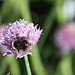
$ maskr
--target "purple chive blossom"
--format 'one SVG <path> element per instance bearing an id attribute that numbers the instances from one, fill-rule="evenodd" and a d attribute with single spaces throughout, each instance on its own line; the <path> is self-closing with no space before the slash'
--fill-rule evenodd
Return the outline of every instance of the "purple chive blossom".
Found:
<path id="1" fill-rule="evenodd" d="M 41 28 L 37 29 L 37 25 L 33 26 L 35 25 L 32 23 L 28 24 L 30 23 L 26 23 L 28 22 L 20 19 L 20 21 L 17 21 L 13 23 L 9 23 L 9 26 L 5 26 L 7 27 L 3 30 L 4 31 L 0 33 L 0 37 L 1 35 L 0 40 L 0 44 L 4 45 L 8 50 L 4 55 L 11 54 L 16 54 L 16 58 L 21 58 L 26 55 L 28 54 L 32 55 L 32 51 L 31 48 L 36 45 L 39 40 L 40 36 L 42 32 L 43 31 L 39 29 Z"/>
<path id="2" fill-rule="evenodd" d="M 71 49 L 75 50 L 75 22 L 71 22 L 65 25 L 60 27 L 57 31 L 55 35 L 55 41 L 57 45 L 58 45 L 61 50 L 60 53 L 62 54 L 66 54 L 70 52 L 70 50 L 73 50 Z"/>
<path id="3" fill-rule="evenodd" d="M 6 48 L 7 47 L 1 44 L 0 45 L 0 51 L 1 53 L 5 53 L 9 50 Z M 6 28 L 7 24 L 2 24 L 4 25 L 0 26 L 0 34 L 3 34 L 2 33 L 5 28 Z M 0 39 L 1 38 L 3 37 L 0 35 Z M 13 55 L 12 53 L 11 57 Z"/>

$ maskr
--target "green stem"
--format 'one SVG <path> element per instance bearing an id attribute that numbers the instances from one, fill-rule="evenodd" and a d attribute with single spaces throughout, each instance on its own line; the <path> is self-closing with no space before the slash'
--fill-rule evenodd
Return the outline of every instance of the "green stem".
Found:
<path id="1" fill-rule="evenodd" d="M 35 75 L 46 75 L 44 67 L 40 56 L 39 50 L 37 45 L 32 48 L 33 52 L 33 56 L 30 56 L 30 59 L 32 63 L 33 69 L 35 73 Z"/>
<path id="2" fill-rule="evenodd" d="M 24 57 L 25 61 L 26 67 L 28 75 L 32 75 L 31 72 L 28 59 L 27 55 Z"/>

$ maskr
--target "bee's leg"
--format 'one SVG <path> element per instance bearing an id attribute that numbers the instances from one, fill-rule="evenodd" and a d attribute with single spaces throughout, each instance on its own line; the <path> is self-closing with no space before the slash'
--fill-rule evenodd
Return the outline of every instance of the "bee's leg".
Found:
<path id="1" fill-rule="evenodd" d="M 20 50 L 18 48 L 18 54 Z"/>

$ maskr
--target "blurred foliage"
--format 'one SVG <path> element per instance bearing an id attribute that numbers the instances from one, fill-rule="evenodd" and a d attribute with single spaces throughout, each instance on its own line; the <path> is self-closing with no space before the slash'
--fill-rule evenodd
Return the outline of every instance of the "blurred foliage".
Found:
<path id="1" fill-rule="evenodd" d="M 59 48 L 55 45 L 54 38 L 54 34 L 57 28 L 61 25 L 70 21 L 74 21 L 75 19 L 75 15 L 73 14 L 71 13 L 73 13 L 75 13 L 75 12 L 72 12 L 70 13 L 72 14 L 67 15 L 65 15 L 69 13 L 65 11 L 65 8 L 68 12 L 68 10 L 72 10 L 70 9 L 66 9 L 66 5 L 65 7 L 65 5 L 63 5 L 69 1 L 74 1 L 74 5 L 75 3 L 75 1 L 73 0 L 2 0 L 4 1 L 0 1 L 0 25 L 11 22 L 15 22 L 13 21 L 18 20 L 21 18 L 23 19 L 23 18 L 29 22 L 33 22 L 34 24 L 38 24 L 38 27 L 42 27 L 40 28 L 44 30 L 43 31 L 42 35 L 39 40 L 38 44 L 33 48 L 33 56 L 31 56 L 29 57 L 30 65 L 32 73 L 32 75 L 74 75 L 75 73 L 75 58 L 74 54 L 70 52 L 71 53 L 65 56 L 60 56 L 59 52 Z M 18 59 L 16 60 L 15 56 L 12 58 L 4 57 L 0 56 L 0 75 L 5 75 L 11 73 L 9 74 L 16 75 L 27 75 L 27 74 L 26 70 L 25 65 L 23 57 L 22 59 Z M 69 16 L 74 16 L 72 17 L 67 17 Z"/>

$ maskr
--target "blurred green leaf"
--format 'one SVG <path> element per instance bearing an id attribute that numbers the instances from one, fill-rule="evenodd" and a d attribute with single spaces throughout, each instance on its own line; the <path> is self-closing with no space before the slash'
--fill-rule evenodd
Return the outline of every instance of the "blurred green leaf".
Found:
<path id="1" fill-rule="evenodd" d="M 63 9 L 64 5 L 63 7 L 64 4 L 64 0 L 63 1 L 60 6 L 59 9 L 58 11 L 57 9 L 57 19 L 60 24 L 67 22 L 66 21 L 66 16 L 64 14 L 64 10 L 63 12 L 64 8 Z"/>
<path id="2" fill-rule="evenodd" d="M 32 19 L 27 17 L 30 16 L 30 12 L 28 12 L 29 10 L 28 2 L 29 3 L 27 0 L 18 0 L 20 1 L 16 0 L 5 0 L 2 6 L 1 11 L 1 19 L 2 23 L 4 23 L 13 22 L 21 17 L 22 17 L 26 20 L 30 22 L 31 20 Z"/>
<path id="3" fill-rule="evenodd" d="M 42 50 L 43 46 L 45 43 L 45 42 L 50 30 L 51 30 L 52 25 L 55 19 L 57 11 L 62 3 L 64 1 L 62 0 L 56 0 L 52 8 L 51 10 L 50 8 L 50 10 L 47 17 L 45 22 L 43 26 L 43 34 L 41 38 L 40 37 L 40 41 L 38 45 L 39 45 L 39 49 Z"/>
<path id="4" fill-rule="evenodd" d="M 42 63 L 39 53 L 39 50 L 37 46 L 34 46 L 32 50 L 33 50 L 33 54 L 34 55 L 30 56 L 31 60 L 33 67 L 32 65 L 34 72 L 35 70 L 36 75 L 46 75 L 45 70 Z"/>
<path id="5" fill-rule="evenodd" d="M 22 0 L 20 4 L 20 11 L 21 17 L 25 20 L 27 20 L 30 24 L 31 20 L 31 17 L 29 4 L 29 0 Z"/>
<path id="6" fill-rule="evenodd" d="M 1 14 L 2 18 L 1 19 L 2 23 L 14 22 L 15 20 L 15 19 L 19 18 L 20 13 L 18 12 L 20 12 L 19 8 L 20 2 L 20 0 L 19 1 L 17 0 L 5 0 L 2 6 L 1 10 Z"/>
<path id="7" fill-rule="evenodd" d="M 73 54 L 72 56 L 73 53 L 71 53 L 66 55 L 61 59 L 61 60 L 59 64 L 56 72 L 55 71 L 55 75 L 73 75 L 72 64 L 72 58 Z"/>
<path id="8" fill-rule="evenodd" d="M 5 70 L 6 71 L 8 64 L 7 57 L 4 57 L 4 58 L 0 64 L 0 75 L 4 75 Z"/>
<path id="9" fill-rule="evenodd" d="M 17 60 L 15 56 L 11 56 L 13 57 L 8 57 L 9 66 L 10 70 L 10 73 L 13 75 L 21 75 L 20 69 L 18 61 L 18 58 Z"/>

